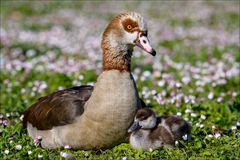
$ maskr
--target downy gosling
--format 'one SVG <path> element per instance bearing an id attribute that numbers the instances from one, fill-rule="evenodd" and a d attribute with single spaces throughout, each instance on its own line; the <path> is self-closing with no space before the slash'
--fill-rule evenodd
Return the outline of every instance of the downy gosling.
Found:
<path id="1" fill-rule="evenodd" d="M 150 109 L 148 108 L 142 108 L 137 111 L 137 112 L 134 119 L 134 122 L 130 128 L 129 128 L 128 132 L 131 133 L 130 138 L 130 143 L 133 149 L 141 149 L 147 151 L 149 151 L 160 148 L 174 148 L 175 146 L 175 142 L 184 138 L 189 140 L 191 136 L 190 137 L 191 128 L 191 124 L 183 119 L 177 116 L 166 116 L 156 117 L 155 113 Z"/>

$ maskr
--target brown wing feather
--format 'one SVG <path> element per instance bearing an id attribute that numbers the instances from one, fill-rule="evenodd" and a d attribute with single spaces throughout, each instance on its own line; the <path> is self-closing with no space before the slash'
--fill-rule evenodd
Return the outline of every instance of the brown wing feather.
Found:
<path id="1" fill-rule="evenodd" d="M 47 96 L 39 98 L 39 101 L 31 106 L 24 114 L 23 125 L 25 127 L 27 126 L 27 122 L 29 122 L 35 127 L 40 130 L 47 130 L 52 129 L 53 126 L 59 126 L 69 124 L 74 122 L 76 116 L 80 116 L 84 111 L 84 105 L 91 95 L 93 90 L 93 86 L 77 86 L 79 87 L 75 87 L 55 92 Z"/>

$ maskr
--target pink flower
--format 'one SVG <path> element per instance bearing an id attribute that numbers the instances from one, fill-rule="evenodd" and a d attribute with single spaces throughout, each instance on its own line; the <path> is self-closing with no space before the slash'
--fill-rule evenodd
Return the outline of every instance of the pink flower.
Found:
<path id="1" fill-rule="evenodd" d="M 40 136 L 36 136 L 34 139 L 34 144 L 37 145 L 41 143 L 42 137 Z"/>
<path id="2" fill-rule="evenodd" d="M 71 146 L 69 145 L 64 145 L 64 149 L 71 149 Z"/>

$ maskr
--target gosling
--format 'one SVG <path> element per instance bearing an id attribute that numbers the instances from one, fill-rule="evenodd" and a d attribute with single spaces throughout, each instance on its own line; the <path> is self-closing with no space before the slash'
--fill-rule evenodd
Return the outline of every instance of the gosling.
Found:
<path id="1" fill-rule="evenodd" d="M 175 116 L 168 116 L 156 117 L 155 113 L 150 109 L 148 108 L 143 108 L 138 110 L 135 116 L 134 121 L 130 128 L 129 128 L 128 132 L 131 133 L 130 138 L 130 143 L 133 149 L 141 149 L 147 151 L 149 151 L 160 148 L 174 148 L 175 146 L 175 142 L 182 139 L 186 139 L 190 140 L 191 124 L 182 118 Z"/>

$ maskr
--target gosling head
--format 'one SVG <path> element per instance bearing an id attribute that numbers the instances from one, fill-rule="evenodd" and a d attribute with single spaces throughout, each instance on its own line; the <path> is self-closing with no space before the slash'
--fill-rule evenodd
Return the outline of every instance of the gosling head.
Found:
<path id="1" fill-rule="evenodd" d="M 128 131 L 129 133 L 138 131 L 140 129 L 147 129 L 145 130 L 151 129 L 155 127 L 157 122 L 157 118 L 155 114 L 151 109 L 147 108 L 143 108 L 138 110 L 135 116 L 134 121 L 132 125 L 129 129 Z"/>
<path id="2" fill-rule="evenodd" d="M 152 48 L 148 39 L 148 31 L 147 26 L 143 18 L 140 14 L 133 12 L 126 12 L 128 13 L 123 13 L 114 18 L 107 27 L 103 35 L 102 48 L 105 49 L 109 46 L 116 49 L 123 50 L 132 50 L 134 46 L 137 46 L 154 56 L 156 55 L 156 51 Z"/>

